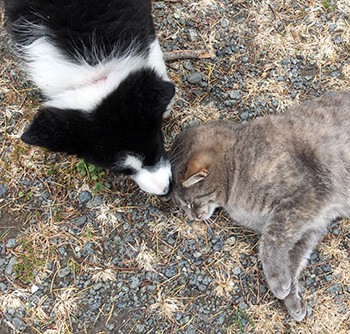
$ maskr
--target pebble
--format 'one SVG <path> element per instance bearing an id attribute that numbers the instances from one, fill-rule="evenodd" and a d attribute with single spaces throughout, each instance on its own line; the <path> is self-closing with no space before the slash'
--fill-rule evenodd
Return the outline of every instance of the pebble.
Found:
<path id="1" fill-rule="evenodd" d="M 188 36 L 189 40 L 193 42 L 194 41 L 195 41 L 198 35 L 197 31 L 193 29 L 189 29 Z"/>
<path id="2" fill-rule="evenodd" d="M 93 303 L 90 307 L 90 310 L 93 311 L 94 311 L 100 308 L 102 304 L 101 302 L 97 302 Z"/>
<path id="3" fill-rule="evenodd" d="M 232 271 L 235 276 L 236 274 L 236 276 L 240 274 L 241 272 L 241 268 L 239 267 L 234 267 Z"/>
<path id="4" fill-rule="evenodd" d="M 14 263 L 15 264 L 17 260 L 16 257 L 12 257 L 9 262 L 7 266 L 6 267 L 5 272 L 7 275 L 11 275 L 13 271 L 14 267 Z"/>
<path id="5" fill-rule="evenodd" d="M 165 271 L 165 276 L 169 278 L 170 278 L 178 274 L 178 270 L 176 266 L 172 266 L 168 267 Z"/>
<path id="6" fill-rule="evenodd" d="M 234 100 L 238 100 L 245 94 L 240 90 L 232 90 L 228 92 L 229 97 Z"/>
<path id="7" fill-rule="evenodd" d="M 74 224 L 77 226 L 81 226 L 85 224 L 87 220 L 87 216 L 83 216 L 74 221 Z"/>
<path id="8" fill-rule="evenodd" d="M 87 208 L 92 208 L 97 207 L 104 203 L 104 196 L 102 195 L 98 195 L 94 197 L 92 201 L 91 201 L 87 204 Z"/>
<path id="9" fill-rule="evenodd" d="M 338 284 L 335 284 L 326 289 L 327 292 L 333 294 L 337 294 L 341 292 L 342 292 L 342 285 L 340 283 L 336 283 Z"/>
<path id="10" fill-rule="evenodd" d="M 71 271 L 72 270 L 68 267 L 67 267 L 60 269 L 57 274 L 60 278 L 66 277 Z"/>
<path id="11" fill-rule="evenodd" d="M 140 279 L 136 276 L 135 276 L 131 278 L 130 288 L 135 289 L 137 289 L 141 283 Z"/>
<path id="12" fill-rule="evenodd" d="M 4 195 L 8 190 L 8 189 L 5 185 L 1 184 L 0 185 L 0 198 L 4 196 Z"/>
<path id="13" fill-rule="evenodd" d="M 16 329 L 22 331 L 26 329 L 27 325 L 20 319 L 16 317 L 12 319 L 11 320 L 12 323 Z"/>
<path id="14" fill-rule="evenodd" d="M 84 247 L 83 248 L 85 253 L 89 255 L 92 255 L 94 252 L 94 248 L 92 244 L 88 241 L 84 244 Z"/>
<path id="15" fill-rule="evenodd" d="M 10 238 L 6 244 L 7 249 L 8 248 L 12 248 L 16 246 L 17 242 L 15 238 Z"/>
<path id="16" fill-rule="evenodd" d="M 221 26 L 224 28 L 228 27 L 230 24 L 230 20 L 226 19 L 228 18 L 223 18 L 221 21 Z"/>
<path id="17" fill-rule="evenodd" d="M 79 199 L 81 203 L 85 203 L 89 201 L 90 199 L 91 201 L 92 196 L 90 192 L 86 191 L 84 191 L 79 195 Z"/>
<path id="18" fill-rule="evenodd" d="M 135 329 L 137 333 L 141 333 L 139 334 L 145 333 L 145 326 L 141 324 L 137 324 Z"/>
<path id="19" fill-rule="evenodd" d="M 239 308 L 242 310 L 246 310 L 248 307 L 247 303 L 244 301 L 239 304 Z"/>
<path id="20" fill-rule="evenodd" d="M 189 75 L 188 75 L 187 79 L 189 83 L 193 84 L 197 84 L 197 83 L 201 82 L 202 78 L 202 74 L 198 72 L 194 72 Z"/>

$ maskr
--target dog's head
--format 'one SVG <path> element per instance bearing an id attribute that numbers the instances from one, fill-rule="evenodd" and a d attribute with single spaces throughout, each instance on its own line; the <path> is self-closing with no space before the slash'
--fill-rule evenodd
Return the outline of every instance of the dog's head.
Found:
<path id="1" fill-rule="evenodd" d="M 152 70 L 142 70 L 132 74 L 119 85 L 117 89 L 105 98 L 94 111 L 90 112 L 68 109 L 64 110 L 50 107 L 41 109 L 32 123 L 22 136 L 22 140 L 28 144 L 41 146 L 53 151 L 64 152 L 77 155 L 96 165 L 109 169 L 116 174 L 128 174 L 139 184 L 140 188 L 150 193 L 161 195 L 168 193 L 171 177 L 171 170 L 170 163 L 166 156 L 161 128 L 162 116 L 173 97 L 175 92 L 174 85 L 162 79 Z"/>

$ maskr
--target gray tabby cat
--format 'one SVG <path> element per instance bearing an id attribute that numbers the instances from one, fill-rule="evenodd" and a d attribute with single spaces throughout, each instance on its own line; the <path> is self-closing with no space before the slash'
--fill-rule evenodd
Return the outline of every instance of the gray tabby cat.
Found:
<path id="1" fill-rule="evenodd" d="M 174 188 L 172 194 L 173 202 L 185 211 L 189 218 L 195 220 L 204 220 L 210 217 L 216 208 L 223 207 L 238 224 L 261 232 L 260 255 L 266 280 L 273 294 L 284 302 L 289 314 L 299 322 L 304 318 L 306 311 L 305 303 L 298 293 L 298 276 L 305 265 L 314 247 L 327 230 L 327 225 L 336 218 L 342 216 L 350 217 L 350 92 L 328 94 L 322 98 L 296 106 L 281 114 L 259 118 L 247 124 L 229 123 L 216 123 L 189 128 L 176 139 L 172 149 Z"/>

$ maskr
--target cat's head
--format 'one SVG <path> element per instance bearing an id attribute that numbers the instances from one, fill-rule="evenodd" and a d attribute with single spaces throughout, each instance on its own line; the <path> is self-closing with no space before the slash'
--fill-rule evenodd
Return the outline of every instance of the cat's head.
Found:
<path id="1" fill-rule="evenodd" d="M 223 205 L 219 199 L 221 191 L 218 182 L 218 178 L 216 165 L 216 161 L 217 154 L 212 147 L 203 147 L 195 143 L 195 135 L 188 137 L 188 133 L 180 135 L 175 142 L 171 154 L 173 177 L 173 189 L 171 195 L 174 204 L 185 211 L 187 217 L 192 220 L 206 220 L 211 216 L 216 208 Z"/>

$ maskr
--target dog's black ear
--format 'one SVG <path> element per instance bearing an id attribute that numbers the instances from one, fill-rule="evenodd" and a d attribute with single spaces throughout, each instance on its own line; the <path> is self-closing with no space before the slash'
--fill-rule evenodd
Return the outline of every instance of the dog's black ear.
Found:
<path id="1" fill-rule="evenodd" d="M 90 123 L 86 114 L 78 110 L 65 110 L 54 108 L 45 108 L 40 110 L 38 114 L 34 120 L 20 138 L 27 144 L 44 147 L 50 150 L 60 152 L 66 152 L 70 154 L 79 154 L 81 151 L 85 142 L 84 137 L 89 134 Z"/>
<path id="2" fill-rule="evenodd" d="M 175 87 L 173 83 L 160 79 L 158 79 L 154 86 L 156 100 L 155 103 L 161 112 L 162 112 L 163 114 L 173 98 L 175 94 Z"/>

